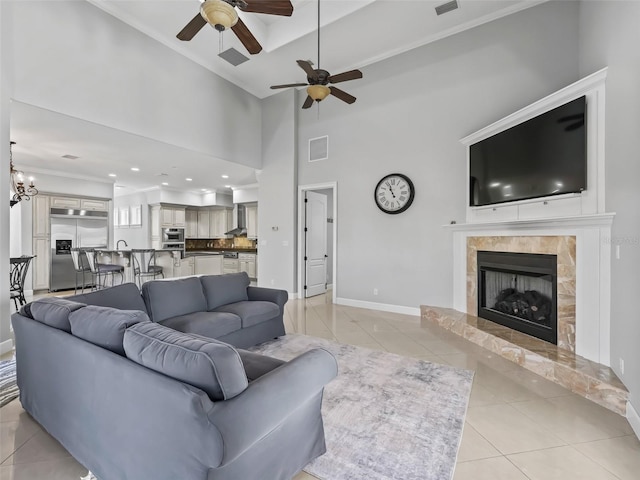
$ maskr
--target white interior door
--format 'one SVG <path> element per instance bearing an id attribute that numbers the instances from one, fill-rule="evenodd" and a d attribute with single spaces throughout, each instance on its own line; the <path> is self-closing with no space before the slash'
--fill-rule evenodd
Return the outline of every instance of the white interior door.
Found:
<path id="1" fill-rule="evenodd" d="M 305 293 L 305 297 L 309 297 L 325 293 L 327 289 L 326 277 L 327 269 L 327 199 L 325 195 L 309 191 L 305 195 Z"/>

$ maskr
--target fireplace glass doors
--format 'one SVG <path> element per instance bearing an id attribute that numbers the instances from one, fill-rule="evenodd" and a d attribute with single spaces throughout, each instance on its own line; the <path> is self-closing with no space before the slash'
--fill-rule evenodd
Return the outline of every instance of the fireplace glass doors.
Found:
<path id="1" fill-rule="evenodd" d="M 557 345 L 557 257 L 552 255 L 477 251 L 478 273 L 478 316 Z"/>

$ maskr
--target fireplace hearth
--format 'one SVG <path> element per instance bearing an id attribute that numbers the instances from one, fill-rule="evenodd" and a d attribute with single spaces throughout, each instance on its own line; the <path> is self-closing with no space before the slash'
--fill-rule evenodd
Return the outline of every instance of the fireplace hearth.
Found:
<path id="1" fill-rule="evenodd" d="M 557 255 L 483 251 L 477 251 L 478 316 L 557 345 Z"/>

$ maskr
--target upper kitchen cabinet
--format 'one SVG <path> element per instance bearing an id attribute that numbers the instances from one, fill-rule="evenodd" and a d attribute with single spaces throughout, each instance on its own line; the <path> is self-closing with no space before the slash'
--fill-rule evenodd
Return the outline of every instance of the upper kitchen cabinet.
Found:
<path id="1" fill-rule="evenodd" d="M 226 233 L 232 229 L 233 210 L 226 208 L 219 208 L 210 210 L 209 238 L 227 238 Z"/>
<path id="2" fill-rule="evenodd" d="M 258 209 L 257 204 L 249 206 L 249 205 L 246 206 L 247 238 L 252 239 L 257 239 L 258 235 Z"/>
<path id="3" fill-rule="evenodd" d="M 177 207 L 160 207 L 160 220 L 162 228 L 185 228 L 185 208 Z"/>
<path id="4" fill-rule="evenodd" d="M 210 222 L 210 214 L 209 210 L 199 210 L 197 213 L 197 238 L 205 239 L 209 238 Z"/>
<path id="5" fill-rule="evenodd" d="M 191 239 L 198 238 L 198 211 L 194 209 L 186 209 L 185 216 L 185 239 Z"/>
<path id="6" fill-rule="evenodd" d="M 33 208 L 32 212 L 33 216 L 33 237 L 45 237 L 49 235 L 50 230 L 49 230 L 50 198 L 49 196 L 40 194 L 32 198 Z"/>
<path id="7" fill-rule="evenodd" d="M 109 211 L 109 202 L 104 200 L 84 199 L 80 199 L 80 207 L 82 210 L 103 211 Z"/>

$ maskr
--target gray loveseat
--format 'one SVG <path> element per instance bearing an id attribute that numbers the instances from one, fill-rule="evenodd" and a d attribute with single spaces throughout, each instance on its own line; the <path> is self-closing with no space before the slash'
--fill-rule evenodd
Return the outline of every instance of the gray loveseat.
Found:
<path id="1" fill-rule="evenodd" d="M 283 320 L 284 306 L 288 299 L 287 291 L 260 287 L 251 287 L 248 275 L 243 272 L 234 274 L 216 275 L 209 275 L 172 280 L 159 280 L 146 282 L 142 287 L 142 297 L 136 285 L 132 283 L 67 298 L 75 301 L 92 305 L 108 306 L 121 309 L 140 310 L 148 314 L 151 320 L 179 331 L 198 334 L 225 342 L 240 348 L 245 348 L 267 341 L 285 334 Z"/>
<path id="2" fill-rule="evenodd" d="M 323 426 L 320 412 L 323 388 L 337 373 L 336 361 L 329 352 L 317 349 L 307 352 L 286 363 L 279 360 L 236 349 L 228 344 L 197 335 L 182 333 L 151 321 L 144 311 L 92 306 L 57 298 L 47 298 L 31 303 L 12 316 L 16 344 L 17 378 L 23 408 L 100 480 L 287 480 L 325 450 Z M 120 295 L 118 302 L 133 301 Z"/>

